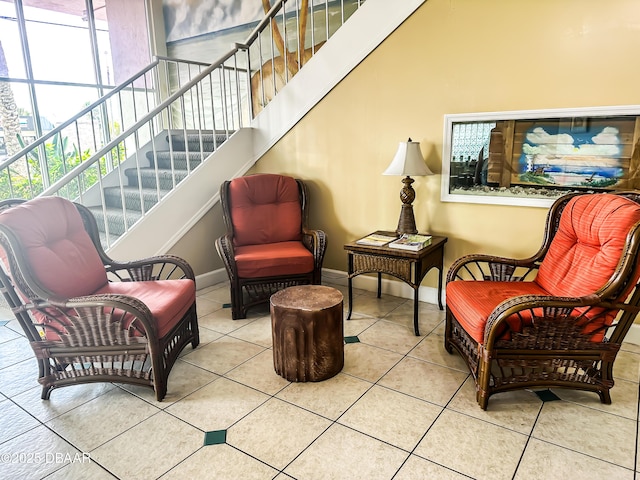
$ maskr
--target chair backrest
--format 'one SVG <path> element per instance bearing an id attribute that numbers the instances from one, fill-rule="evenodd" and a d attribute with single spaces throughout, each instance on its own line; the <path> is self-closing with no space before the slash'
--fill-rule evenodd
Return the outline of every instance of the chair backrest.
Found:
<path id="1" fill-rule="evenodd" d="M 227 198 L 223 194 L 221 198 L 229 204 L 224 206 L 228 211 L 233 231 L 233 243 L 238 246 L 301 240 L 303 216 L 300 190 L 297 180 L 291 177 L 273 174 L 257 174 L 234 179 L 222 188 L 228 187 Z"/>
<path id="2" fill-rule="evenodd" d="M 8 262 L 14 269 L 19 262 L 20 268 L 29 270 L 23 273 L 31 279 L 39 288 L 60 298 L 68 298 L 91 294 L 108 283 L 103 262 L 85 228 L 81 216 L 73 203 L 60 197 L 40 197 L 12 207 L 0 213 L 0 243 L 3 248 L 3 259 L 7 265 L 6 254 L 16 257 Z M 32 293 L 18 280 L 18 285 L 22 293 L 30 297 Z"/>
<path id="3" fill-rule="evenodd" d="M 570 199 L 561 214 L 558 227 L 545 257 L 540 266 L 536 281 L 543 289 L 556 296 L 578 297 L 595 293 L 608 283 L 616 271 L 627 248 L 628 235 L 640 219 L 640 205 L 624 196 L 612 194 L 587 194 L 576 196 Z"/>

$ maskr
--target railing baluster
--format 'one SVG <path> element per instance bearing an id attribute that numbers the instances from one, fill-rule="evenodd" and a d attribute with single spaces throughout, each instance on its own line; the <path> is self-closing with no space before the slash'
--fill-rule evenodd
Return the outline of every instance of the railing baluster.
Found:
<path id="1" fill-rule="evenodd" d="M 237 53 L 233 55 L 234 63 L 234 68 L 236 91 L 236 108 L 238 120 L 237 129 L 242 128 L 243 124 L 242 119 L 242 107 L 241 98 L 240 79 L 238 65 L 237 57 Z"/>
<path id="2" fill-rule="evenodd" d="M 326 41 L 328 41 L 330 37 L 329 23 L 329 17 L 328 0 L 325 0 L 325 17 L 326 37 Z"/>
<path id="3" fill-rule="evenodd" d="M 213 77 L 211 72 L 207 75 L 210 91 L 211 115 L 212 121 L 213 141 L 214 151 L 218 149 L 217 135 L 216 134 L 217 131 L 215 115 L 215 103 L 213 85 Z"/>
<path id="4" fill-rule="evenodd" d="M 224 79 L 224 72 L 223 63 L 218 69 L 218 77 L 220 81 L 221 92 L 222 108 L 222 122 L 224 126 L 224 130 L 228 138 L 229 135 L 229 113 L 227 109 L 227 90 L 226 83 Z"/>
<path id="5" fill-rule="evenodd" d="M 138 187 L 138 194 L 140 201 L 140 210 L 143 216 L 145 214 L 146 210 L 144 199 L 144 187 L 142 177 L 141 175 L 140 148 L 139 136 L 137 132 L 134 136 L 136 146 L 134 155 L 135 157 L 137 169 Z M 152 150 L 154 153 L 155 158 L 155 135 L 153 129 L 153 122 L 149 122 L 150 133 Z M 124 204 L 126 209 L 126 204 L 123 200 L 123 206 Z M 125 220 L 125 226 L 126 224 L 126 218 Z"/>
<path id="6" fill-rule="evenodd" d="M 254 114 L 253 109 L 253 94 L 251 82 L 251 72 L 250 49 L 246 47 L 246 63 L 247 77 L 246 82 L 247 96 L 248 124 L 251 118 L 253 118 Z M 214 129 L 214 135 L 215 133 L 215 127 Z"/>
<path id="7" fill-rule="evenodd" d="M 258 35 L 259 57 L 259 68 L 260 92 L 261 96 L 260 98 L 261 102 L 260 102 L 263 107 L 266 103 L 266 99 L 264 83 L 264 75 L 263 64 L 264 62 L 262 48 L 262 34 Z M 275 74 L 274 70 L 271 71 Z M 273 66 L 273 60 L 272 62 L 272 68 Z M 251 83 L 250 88 L 252 89 Z"/>
<path id="8" fill-rule="evenodd" d="M 316 51 L 315 44 L 316 46 L 315 37 L 315 18 L 314 5 L 314 1 L 312 0 L 309 7 L 310 8 L 311 26 L 311 43 L 312 55 L 315 55 Z"/>
<path id="9" fill-rule="evenodd" d="M 288 44 L 287 31 L 286 8 L 286 3 L 283 3 L 282 10 L 282 16 L 283 42 L 283 50 L 281 53 L 284 63 L 284 84 L 286 85 L 289 79 L 288 60 Z"/>
<path id="10" fill-rule="evenodd" d="M 275 43 L 274 38 L 273 27 L 272 25 L 270 29 L 271 39 L 271 51 L 272 73 L 272 79 L 273 87 L 272 98 L 277 94 L 276 86 L 276 73 L 277 71 L 275 65 Z M 266 105 L 266 99 L 265 102 L 262 106 L 263 109 Z"/>
<path id="11" fill-rule="evenodd" d="M 100 197 L 100 206 L 106 206 L 106 201 L 103 181 L 103 177 L 101 167 L 101 162 L 105 160 L 101 159 L 95 163 L 96 169 L 97 179 L 97 184 L 99 189 Z M 110 246 L 110 240 L 107 235 L 105 238 L 106 246 L 108 249 Z M 106 167 L 105 170 L 106 172 Z"/>
<path id="12" fill-rule="evenodd" d="M 296 31 L 297 53 L 297 60 L 298 64 L 296 69 L 296 73 L 302 65 L 304 50 L 304 46 L 301 46 L 300 27 L 301 27 L 299 11 L 299 5 L 298 0 L 295 0 L 296 6 L 295 12 L 296 24 Z"/>

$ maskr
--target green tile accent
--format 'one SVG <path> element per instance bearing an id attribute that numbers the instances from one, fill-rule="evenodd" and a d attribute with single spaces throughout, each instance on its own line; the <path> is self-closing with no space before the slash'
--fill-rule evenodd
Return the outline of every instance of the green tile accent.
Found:
<path id="1" fill-rule="evenodd" d="M 0 320 L 0 327 L 4 326 L 10 322 L 6 320 Z"/>
<path id="2" fill-rule="evenodd" d="M 211 445 L 224 444 L 226 441 L 226 430 L 219 430 L 213 431 L 205 432 L 205 436 L 204 443 L 205 446 Z"/>
<path id="3" fill-rule="evenodd" d="M 231 308 L 231 303 L 224 303 L 223 306 L 223 308 Z"/>
<path id="4" fill-rule="evenodd" d="M 541 390 L 539 391 L 535 391 L 534 393 L 544 402 L 552 401 L 561 400 L 560 398 L 551 391 L 549 390 Z"/>
<path id="5" fill-rule="evenodd" d="M 349 344 L 350 343 L 359 343 L 360 341 L 358 337 L 356 336 L 345 336 L 344 339 L 345 343 Z"/>

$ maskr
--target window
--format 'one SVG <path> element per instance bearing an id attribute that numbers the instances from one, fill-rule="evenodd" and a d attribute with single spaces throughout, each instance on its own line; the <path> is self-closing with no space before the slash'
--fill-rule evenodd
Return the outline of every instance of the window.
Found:
<path id="1" fill-rule="evenodd" d="M 31 142 L 75 115 L 119 83 L 129 78 L 151 62 L 149 42 L 144 0 L 70 0 L 51 2 L 35 0 L 1 0 L 0 8 L 0 103 L 10 107 L 0 110 L 0 162 L 22 149 L 21 144 Z M 89 145 L 102 135 L 87 128 L 84 144 Z"/>

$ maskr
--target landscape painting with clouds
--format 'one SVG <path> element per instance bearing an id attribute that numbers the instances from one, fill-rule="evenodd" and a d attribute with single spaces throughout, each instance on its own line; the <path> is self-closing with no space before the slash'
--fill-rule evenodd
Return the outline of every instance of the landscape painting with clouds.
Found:
<path id="1" fill-rule="evenodd" d="M 526 132 L 519 161 L 519 181 L 541 185 L 552 185 L 572 187 L 585 187 L 602 188 L 614 185 L 624 174 L 621 157 L 621 142 L 618 128 L 610 126 L 599 128 L 595 131 L 588 129 L 574 131 L 553 126 L 533 126 Z"/>

